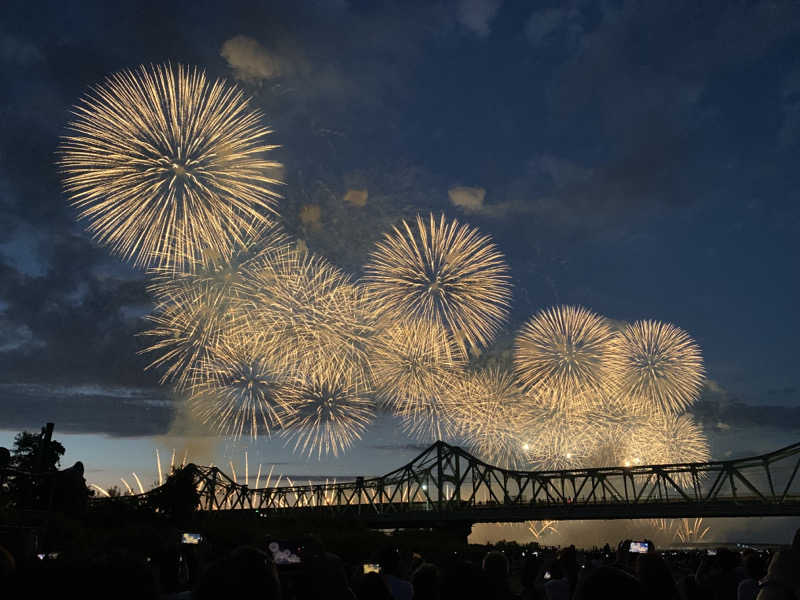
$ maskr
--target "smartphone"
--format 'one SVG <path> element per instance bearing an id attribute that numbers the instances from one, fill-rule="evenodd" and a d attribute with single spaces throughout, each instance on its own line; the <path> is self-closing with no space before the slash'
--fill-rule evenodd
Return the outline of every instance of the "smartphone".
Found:
<path id="1" fill-rule="evenodd" d="M 631 541 L 630 544 L 629 552 L 634 553 L 644 554 L 649 552 L 649 543 L 646 541 Z"/>
<path id="2" fill-rule="evenodd" d="M 372 573 L 380 573 L 380 565 L 373 563 L 364 563 L 362 567 L 363 574 Z"/>
<path id="3" fill-rule="evenodd" d="M 547 570 L 544 574 L 544 579 L 546 580 L 550 580 L 551 578 L 551 573 L 548 571 Z"/>
<path id="4" fill-rule="evenodd" d="M 717 554 L 717 550 L 715 549 L 707 549 L 707 555 L 710 556 L 716 556 Z"/>
<path id="5" fill-rule="evenodd" d="M 302 561 L 299 550 L 299 544 L 283 541 L 272 541 L 268 544 L 268 548 L 272 555 L 274 563 L 278 565 L 300 564 Z"/>
<path id="6" fill-rule="evenodd" d="M 204 539 L 201 533 L 188 533 L 184 532 L 182 535 L 182 543 L 185 544 L 194 544 L 192 545 L 200 544 Z"/>

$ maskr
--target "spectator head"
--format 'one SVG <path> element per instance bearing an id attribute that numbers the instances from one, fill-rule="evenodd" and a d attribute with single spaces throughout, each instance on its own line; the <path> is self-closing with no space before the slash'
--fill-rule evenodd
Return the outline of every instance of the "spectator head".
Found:
<path id="1" fill-rule="evenodd" d="M 483 560 L 482 567 L 484 572 L 490 580 L 505 580 L 509 574 L 509 563 L 504 553 L 496 551 L 493 551 L 486 554 Z"/>
<path id="2" fill-rule="evenodd" d="M 677 594 L 677 589 L 674 580 L 667 564 L 660 555 L 653 553 L 640 555 L 636 563 L 636 574 L 638 579 L 645 591 L 648 597 L 652 600 L 674 598 Z"/>
<path id="3" fill-rule="evenodd" d="M 7 578 L 11 577 L 16 570 L 16 562 L 12 554 L 2 546 L 0 546 L 0 582 Z"/>
<path id="4" fill-rule="evenodd" d="M 574 600 L 599 600 L 603 599 L 626 600 L 641 600 L 644 596 L 644 591 L 641 585 L 635 578 L 624 571 L 615 567 L 603 566 L 588 573 L 579 583 L 575 592 Z"/>
<path id="5" fill-rule="evenodd" d="M 757 580 L 763 578 L 766 573 L 766 567 L 765 562 L 761 555 L 756 552 L 746 552 L 743 557 L 743 567 L 747 577 Z"/>
<path id="6" fill-rule="evenodd" d="M 392 600 L 392 596 L 388 587 L 384 579 L 379 574 L 372 572 L 364 575 L 358 588 L 357 600 Z"/>
<path id="7" fill-rule="evenodd" d="M 192 597 L 200 600 L 209 599 L 217 599 L 224 596 L 239 597 L 249 596 L 270 600 L 279 600 L 281 596 L 277 572 L 271 558 L 265 553 L 254 547 L 243 546 L 233 551 L 230 556 L 211 565 L 201 577 Z"/>
<path id="8" fill-rule="evenodd" d="M 414 600 L 439 600 L 440 578 L 438 568 L 432 564 L 424 563 L 415 571 L 412 578 L 413 592 L 413 596 Z"/>
<path id="9" fill-rule="evenodd" d="M 730 572 L 735 570 L 739 564 L 739 554 L 727 548 L 718 548 L 716 556 L 718 565 L 725 572 Z"/>
<path id="10" fill-rule="evenodd" d="M 399 550 L 397 548 L 387 547 L 381 553 L 379 560 L 379 564 L 383 573 L 393 575 L 398 575 L 401 559 Z"/>

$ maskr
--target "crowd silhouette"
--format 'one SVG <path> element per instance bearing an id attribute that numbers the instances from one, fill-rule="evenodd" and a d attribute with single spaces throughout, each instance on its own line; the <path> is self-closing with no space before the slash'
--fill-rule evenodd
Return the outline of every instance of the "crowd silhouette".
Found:
<path id="1" fill-rule="evenodd" d="M 171 600 L 245 598 L 272 600 L 460 600 L 474 598 L 493 600 L 586 600 L 590 599 L 649 600 L 775 600 L 800 599 L 800 531 L 791 547 L 774 553 L 758 549 L 658 550 L 649 542 L 624 540 L 615 548 L 547 548 L 534 545 L 473 546 L 428 557 L 389 545 L 375 552 L 376 563 L 350 564 L 325 549 L 317 536 L 307 536 L 295 542 L 291 551 L 278 557 L 273 550 L 277 543 L 262 547 L 242 546 L 225 552 L 202 540 L 198 544 L 168 543 L 144 558 L 121 550 L 88 560 L 78 560 L 56 555 L 39 555 L 35 561 L 18 561 L 7 549 L 0 547 L 0 582 L 9 597 L 104 597 Z M 281 559 L 288 554 L 294 558 L 288 562 Z"/>

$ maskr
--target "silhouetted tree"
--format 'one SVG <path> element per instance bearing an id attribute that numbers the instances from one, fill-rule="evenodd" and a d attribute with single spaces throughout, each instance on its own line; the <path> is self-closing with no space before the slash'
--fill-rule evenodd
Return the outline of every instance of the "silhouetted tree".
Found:
<path id="1" fill-rule="evenodd" d="M 11 466 L 16 469 L 28 472 L 36 472 L 40 470 L 44 472 L 51 472 L 56 471 L 65 452 L 64 446 L 56 440 L 51 440 L 47 443 L 42 444 L 42 438 L 40 434 L 23 431 L 14 438 L 14 446 L 11 453 Z"/>
<path id="2" fill-rule="evenodd" d="M 200 495 L 196 488 L 194 478 L 195 467 L 191 465 L 175 468 L 163 485 L 162 485 L 148 493 L 148 503 L 151 508 L 165 514 L 178 526 L 189 522 L 200 501 Z"/>

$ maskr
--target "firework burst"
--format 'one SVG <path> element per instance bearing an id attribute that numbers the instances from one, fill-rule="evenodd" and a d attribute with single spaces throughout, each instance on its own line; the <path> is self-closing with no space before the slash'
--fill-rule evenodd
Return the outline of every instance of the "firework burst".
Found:
<path id="1" fill-rule="evenodd" d="M 632 429 L 630 440 L 630 451 L 632 459 L 643 464 L 667 464 L 701 462 L 709 461 L 710 451 L 708 442 L 702 430 L 689 415 L 676 415 L 665 413 L 660 413 L 649 417 L 640 425 Z M 681 485 L 688 485 L 692 482 L 688 473 L 680 477 Z"/>
<path id="2" fill-rule="evenodd" d="M 447 222 L 443 216 L 437 221 L 432 214 L 427 221 L 418 215 L 415 227 L 404 221 L 377 244 L 365 269 L 367 285 L 376 300 L 375 307 L 379 314 L 393 320 L 419 319 L 443 325 L 464 351 L 488 345 L 507 315 L 510 292 L 508 268 L 502 255 L 488 237 L 480 234 L 477 230 L 456 221 Z"/>
<path id="3" fill-rule="evenodd" d="M 140 335 L 156 339 L 154 343 L 142 351 L 159 355 L 147 368 L 163 368 L 162 382 L 173 381 L 181 389 L 187 386 L 192 375 L 211 350 L 219 344 L 222 337 L 240 332 L 245 324 L 243 305 L 233 297 L 221 294 L 214 286 L 199 285 L 185 288 L 175 287 L 173 295 L 160 301 L 147 318 L 154 326 Z"/>
<path id="4" fill-rule="evenodd" d="M 427 404 L 441 397 L 447 384 L 463 365 L 463 361 L 454 350 L 453 343 L 443 328 L 437 324 L 414 321 L 406 321 L 390 326 L 379 333 L 371 344 L 370 359 L 372 372 L 378 397 L 398 414 L 412 416 L 425 413 Z"/>
<path id="5" fill-rule="evenodd" d="M 554 408 L 562 410 L 587 410 L 592 404 L 605 395 L 608 387 L 607 364 L 613 338 L 612 332 L 605 319 L 581 307 L 559 306 L 544 310 L 535 315 L 524 325 L 515 342 L 514 368 L 518 378 L 525 387 Z"/>
<path id="6" fill-rule="evenodd" d="M 528 462 L 519 432 L 530 430 L 531 425 L 528 421 L 534 416 L 526 408 L 525 397 L 512 375 L 499 369 L 493 368 L 488 370 L 468 373 L 450 389 L 448 405 L 460 434 L 482 459 L 492 464 L 508 468 L 521 468 Z"/>
<path id="7" fill-rule="evenodd" d="M 323 259 L 293 246 L 285 246 L 255 262 L 248 269 L 247 287 L 249 317 L 255 328 L 274 341 L 272 350 L 286 357 L 293 373 L 306 374 L 328 363 L 335 356 L 341 369 L 346 364 L 346 372 L 358 379 L 369 380 L 369 360 L 367 348 L 374 324 L 363 288 L 352 283 L 349 277 Z"/>
<path id="8" fill-rule="evenodd" d="M 584 415 L 577 415 L 551 409 L 531 408 L 530 428 L 521 433 L 522 448 L 533 468 L 540 470 L 557 470 L 575 468 L 583 466 L 592 453 L 596 442 L 591 424 Z"/>
<path id="9" fill-rule="evenodd" d="M 268 351 L 271 341 L 250 332 L 228 337 L 215 346 L 204 358 L 194 373 L 191 386 L 190 406 L 203 422 L 212 425 L 222 434 L 240 438 L 245 431 L 255 440 L 261 432 L 266 434 L 282 425 L 281 419 L 289 407 L 282 395 L 284 372 L 284 365 L 275 363 L 274 354 Z"/>
<path id="10" fill-rule="evenodd" d="M 185 290 L 202 289 L 221 298 L 241 298 L 245 288 L 245 280 L 254 263 L 267 259 L 288 244 L 288 237 L 276 223 L 270 223 L 255 228 L 252 233 L 245 235 L 241 241 L 234 242 L 229 246 L 221 248 L 203 248 L 199 256 L 186 256 L 177 258 L 175 263 L 156 266 L 148 271 L 151 278 L 148 290 L 156 299 L 163 300 L 174 297 Z"/>
<path id="11" fill-rule="evenodd" d="M 264 142 L 270 131 L 260 124 L 261 114 L 249 108 L 249 101 L 240 90 L 219 80 L 210 82 L 202 71 L 184 66 L 158 65 L 113 74 L 87 94 L 75 108 L 68 135 L 62 141 L 59 161 L 67 194 L 97 241 L 138 266 L 174 263 L 182 258 L 199 256 L 203 248 L 226 248 L 275 212 L 277 178 L 270 176 L 280 165 L 263 157 L 275 147 Z"/>
<path id="12" fill-rule="evenodd" d="M 688 334 L 674 325 L 648 320 L 631 323 L 615 336 L 611 364 L 617 397 L 630 404 L 634 410 L 651 413 L 655 411 L 677 413 L 681 412 L 696 400 L 705 376 L 700 349 Z"/>
<path id="13" fill-rule="evenodd" d="M 294 450 L 319 457 L 330 454 L 337 456 L 351 446 L 361 435 L 374 417 L 374 405 L 363 382 L 355 381 L 348 369 L 339 368 L 332 360 L 323 368 L 318 367 L 305 376 L 296 378 L 287 385 L 284 398 L 287 406 L 282 435 L 289 440 L 294 439 Z"/>

